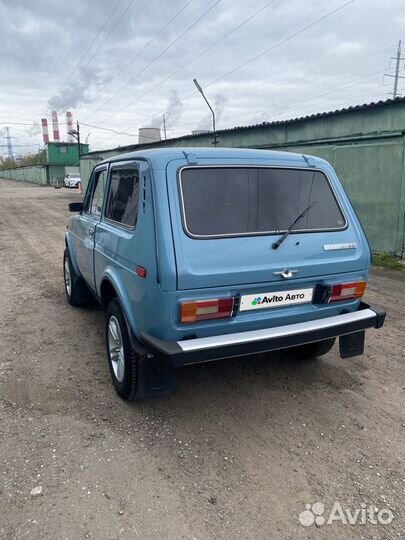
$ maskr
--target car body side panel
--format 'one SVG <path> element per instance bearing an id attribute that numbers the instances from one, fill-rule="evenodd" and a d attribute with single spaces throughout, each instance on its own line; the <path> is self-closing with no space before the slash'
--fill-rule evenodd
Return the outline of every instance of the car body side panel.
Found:
<path id="1" fill-rule="evenodd" d="M 168 190 L 166 180 L 166 172 L 165 168 L 153 168 L 153 201 L 154 205 L 155 237 L 156 247 L 158 262 L 159 286 L 162 291 L 167 291 L 176 290 L 177 282 L 177 270 L 175 254 L 175 248 L 173 240 L 171 216 L 168 198 Z"/>
<path id="2" fill-rule="evenodd" d="M 82 214 L 76 219 L 73 231 L 77 246 L 76 253 L 77 263 L 80 273 L 88 285 L 93 291 L 95 290 L 93 257 L 95 233 L 97 224 L 99 223 L 99 219 L 89 214 Z"/>
<path id="3" fill-rule="evenodd" d="M 71 231 L 75 248 L 77 266 L 80 274 L 86 282 L 90 289 L 95 293 L 94 268 L 94 251 L 96 232 L 101 217 L 98 213 L 97 215 L 83 211 L 71 222 Z M 106 165 L 97 165 L 94 170 L 86 192 L 84 205 L 90 202 L 94 188 L 94 184 L 96 180 L 97 174 L 102 173 L 103 171 L 107 172 L 108 168 Z"/>
<path id="4" fill-rule="evenodd" d="M 137 163 L 140 175 L 138 217 L 135 229 L 129 229 L 110 222 L 103 217 L 97 228 L 94 255 L 96 291 L 100 298 L 102 281 L 107 279 L 114 287 L 118 295 L 129 323 L 134 333 L 138 336 L 138 328 L 144 325 L 149 326 L 156 317 L 156 310 L 158 290 L 157 259 L 156 255 L 153 207 L 153 194 L 151 184 L 151 171 L 146 161 L 139 160 Z M 142 278 L 135 272 L 138 265 L 146 270 L 146 277 Z"/>

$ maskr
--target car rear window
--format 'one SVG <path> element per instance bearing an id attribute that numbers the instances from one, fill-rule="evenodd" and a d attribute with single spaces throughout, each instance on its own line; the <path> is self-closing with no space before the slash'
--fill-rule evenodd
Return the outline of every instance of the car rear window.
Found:
<path id="1" fill-rule="evenodd" d="M 312 203 L 311 209 L 293 226 L 293 231 L 339 230 L 345 227 L 346 222 L 327 178 L 321 171 L 286 168 L 244 167 L 215 167 L 205 168 L 194 167 L 182 169 L 180 177 L 181 193 L 186 233 L 196 237 L 202 237 L 274 233 L 286 231 L 297 217 Z"/>

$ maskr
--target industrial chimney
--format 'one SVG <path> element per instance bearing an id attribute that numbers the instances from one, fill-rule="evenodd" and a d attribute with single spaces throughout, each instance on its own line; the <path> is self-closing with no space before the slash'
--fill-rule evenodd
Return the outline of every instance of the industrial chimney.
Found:
<path id="1" fill-rule="evenodd" d="M 41 120 L 42 130 L 43 142 L 45 143 L 49 143 L 48 123 L 48 122 L 46 118 L 42 118 Z"/>
<path id="2" fill-rule="evenodd" d="M 59 142 L 60 140 L 59 128 L 58 121 L 57 111 L 52 111 L 52 115 L 53 133 L 53 139 L 55 142 Z"/>
<path id="3" fill-rule="evenodd" d="M 67 135 L 67 140 L 69 143 L 73 143 L 74 142 L 74 138 L 72 134 L 71 133 L 73 129 L 73 117 L 71 112 L 67 110 L 66 115 Z"/>
<path id="4" fill-rule="evenodd" d="M 157 142 L 161 140 L 161 133 L 160 128 L 148 127 L 149 128 L 143 127 L 145 128 L 139 128 L 138 143 L 139 144 L 145 144 Z"/>

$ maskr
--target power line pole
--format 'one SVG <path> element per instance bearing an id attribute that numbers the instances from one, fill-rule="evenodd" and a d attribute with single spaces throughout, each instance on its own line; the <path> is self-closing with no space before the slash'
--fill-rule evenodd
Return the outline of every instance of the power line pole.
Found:
<path id="1" fill-rule="evenodd" d="M 11 140 L 12 138 L 10 134 L 10 128 L 8 127 L 6 127 L 6 136 L 3 138 L 6 138 L 7 149 L 8 157 L 10 160 L 14 159 L 13 149 Z"/>
<path id="2" fill-rule="evenodd" d="M 393 74 L 384 74 L 384 76 L 393 77 L 394 79 L 394 86 L 392 94 L 394 99 L 399 96 L 398 95 L 398 85 L 399 79 L 403 79 L 404 77 L 400 75 L 399 76 L 400 70 L 400 61 L 405 59 L 401 55 L 401 48 L 402 44 L 401 40 L 399 40 L 397 52 L 396 56 L 390 58 L 396 61 L 395 66 L 395 73 Z"/>
<path id="3" fill-rule="evenodd" d="M 163 114 L 163 123 L 164 137 L 165 141 L 167 139 L 166 124 L 165 114 Z"/>
<path id="4" fill-rule="evenodd" d="M 74 137 L 77 141 L 78 153 L 78 157 L 79 165 L 80 165 L 81 150 L 80 135 L 80 128 L 79 123 L 77 120 L 76 126 L 76 130 L 72 130 L 68 131 L 68 134 Z"/>
<path id="5" fill-rule="evenodd" d="M 399 73 L 399 69 L 401 57 L 401 40 L 399 40 L 398 49 L 397 51 L 396 62 L 395 74 L 394 83 L 393 98 L 395 99 L 397 96 L 398 85 Z"/>
<path id="6" fill-rule="evenodd" d="M 77 136 L 78 152 L 79 166 L 80 164 L 81 151 L 80 134 L 80 128 L 78 120 L 77 123 Z"/>

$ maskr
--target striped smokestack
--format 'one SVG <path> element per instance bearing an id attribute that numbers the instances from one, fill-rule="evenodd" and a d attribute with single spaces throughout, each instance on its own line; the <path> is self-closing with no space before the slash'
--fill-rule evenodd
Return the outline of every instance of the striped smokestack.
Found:
<path id="1" fill-rule="evenodd" d="M 48 123 L 46 118 L 42 118 L 41 120 L 42 130 L 43 142 L 45 143 L 49 143 L 49 142 Z"/>
<path id="2" fill-rule="evenodd" d="M 71 143 L 74 142 L 74 138 L 72 134 L 71 133 L 73 129 L 73 120 L 72 113 L 69 111 L 67 111 L 66 114 L 67 135 L 67 141 Z"/>
<path id="3" fill-rule="evenodd" d="M 52 115 L 53 133 L 53 139 L 55 142 L 59 142 L 60 140 L 59 128 L 58 121 L 57 111 L 52 111 Z"/>

